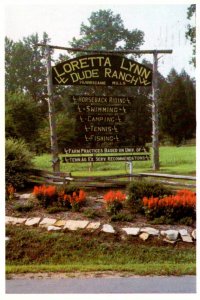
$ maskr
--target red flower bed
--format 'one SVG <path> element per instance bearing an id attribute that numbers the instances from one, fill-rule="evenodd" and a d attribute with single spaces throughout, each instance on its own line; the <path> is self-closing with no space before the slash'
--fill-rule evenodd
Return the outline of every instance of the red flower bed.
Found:
<path id="1" fill-rule="evenodd" d="M 165 215 L 176 220 L 186 217 L 190 217 L 194 218 L 195 216 L 196 202 L 196 193 L 193 192 L 189 190 L 183 189 L 184 190 L 180 190 L 174 195 L 167 196 L 162 198 L 154 197 L 149 197 L 151 198 L 144 197 L 143 200 L 143 205 L 145 209 L 145 213 L 151 218 L 159 217 L 163 215 Z"/>
<path id="2" fill-rule="evenodd" d="M 107 209 L 109 213 L 114 214 L 118 213 L 122 208 L 123 206 L 122 202 L 126 200 L 126 194 L 122 193 L 120 190 L 116 191 L 110 190 L 109 192 L 104 195 L 104 199 L 106 206 Z"/>

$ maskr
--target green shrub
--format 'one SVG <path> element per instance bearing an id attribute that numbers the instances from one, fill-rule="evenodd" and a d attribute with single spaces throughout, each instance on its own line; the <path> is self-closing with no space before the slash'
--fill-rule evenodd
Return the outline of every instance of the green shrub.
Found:
<path id="1" fill-rule="evenodd" d="M 22 204 L 18 203 L 14 205 L 14 210 L 18 211 L 19 212 L 27 212 L 33 209 L 34 205 L 34 203 L 30 202 L 26 204 Z"/>
<path id="2" fill-rule="evenodd" d="M 48 213 L 51 214 L 62 212 L 68 211 L 67 210 L 67 208 L 66 207 L 62 207 L 54 206 L 52 207 L 48 207 L 47 210 Z"/>
<path id="3" fill-rule="evenodd" d="M 117 213 L 119 214 L 113 215 L 111 217 L 111 221 L 115 222 L 117 221 L 128 222 L 132 222 L 134 220 L 134 216 L 130 214 L 121 213 Z"/>
<path id="4" fill-rule="evenodd" d="M 94 210 L 96 209 L 89 208 L 87 209 L 85 209 L 83 213 L 84 216 L 88 218 L 95 219 L 96 217 L 100 217 L 100 214 L 99 213 Z"/>
<path id="5" fill-rule="evenodd" d="M 165 220 L 169 220 L 173 223 L 179 222 L 179 224 L 182 219 L 182 222 L 186 222 L 190 223 L 190 218 L 195 221 L 196 217 L 196 193 L 189 190 L 183 189 L 184 190 L 179 190 L 173 195 L 166 196 L 162 198 L 160 197 L 155 197 L 151 196 L 150 198 L 144 197 L 142 201 L 145 213 L 145 214 L 149 220 L 154 220 L 163 216 Z"/>
<path id="6" fill-rule="evenodd" d="M 28 147 L 23 140 L 19 140 L 11 138 L 6 140 L 5 150 L 6 166 L 6 186 L 12 185 L 15 189 L 19 189 L 24 187 L 27 182 L 29 171 L 29 169 L 33 167 L 32 160 L 33 156 L 31 152 L 29 151 Z"/>
<path id="7" fill-rule="evenodd" d="M 148 180 L 143 179 L 139 181 L 136 180 L 130 183 L 128 189 L 128 199 L 127 201 L 130 207 L 137 212 L 141 212 L 142 213 L 144 212 L 142 206 L 143 208 L 142 201 L 143 197 L 152 197 L 150 196 L 157 197 L 162 197 L 166 195 L 170 195 L 174 193 L 171 190 L 160 183 L 155 183 Z"/>

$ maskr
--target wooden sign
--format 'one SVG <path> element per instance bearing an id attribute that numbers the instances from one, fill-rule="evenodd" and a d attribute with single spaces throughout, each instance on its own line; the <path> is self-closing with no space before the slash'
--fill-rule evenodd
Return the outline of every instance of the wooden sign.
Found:
<path id="1" fill-rule="evenodd" d="M 133 60 L 128 59 L 123 56 L 118 55 L 104 54 L 92 54 L 94 55 L 83 56 L 68 60 L 64 62 L 58 64 L 52 68 L 52 80 L 54 85 L 69 85 L 112 86 L 152 86 L 152 70 L 149 68 Z"/>
<path id="2" fill-rule="evenodd" d="M 111 96 L 88 96 L 82 95 L 74 96 L 74 95 L 70 97 L 70 101 L 74 104 L 91 105 L 100 105 L 98 104 L 105 105 L 117 105 L 130 106 L 136 98 L 134 97 L 129 97 Z"/>
<path id="3" fill-rule="evenodd" d="M 142 154 L 144 155 L 132 155 L 114 156 L 76 156 L 78 157 L 72 156 L 63 156 L 62 158 L 62 162 L 65 163 L 75 163 L 94 162 L 110 162 L 129 161 L 143 161 L 150 160 L 150 155 L 146 155 Z"/>
<path id="4" fill-rule="evenodd" d="M 68 148 L 64 149 L 64 153 L 67 154 L 93 154 L 110 153 L 131 153 L 129 154 L 138 153 L 142 153 L 149 154 L 149 147 L 141 146 L 132 146 L 134 147 L 129 147 L 111 148 Z"/>

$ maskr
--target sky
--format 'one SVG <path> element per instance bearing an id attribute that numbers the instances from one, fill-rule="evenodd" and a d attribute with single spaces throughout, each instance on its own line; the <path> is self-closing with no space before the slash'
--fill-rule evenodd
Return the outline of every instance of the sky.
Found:
<path id="1" fill-rule="evenodd" d="M 43 32 L 47 32 L 51 40 L 51 45 L 68 46 L 73 37 L 80 38 L 80 27 L 82 22 L 89 25 L 88 19 L 92 13 L 101 9 L 108 9 L 112 10 L 114 14 L 120 14 L 125 27 L 129 30 L 139 29 L 143 31 L 145 43 L 141 47 L 141 49 L 149 50 L 156 49 L 172 49 L 174 53 L 160 55 L 158 68 L 162 75 L 166 77 L 172 68 L 175 68 L 179 74 L 183 69 L 192 77 L 195 77 L 195 71 L 193 67 L 189 62 L 192 54 L 192 47 L 189 41 L 185 38 L 185 34 L 189 21 L 187 18 L 187 8 L 191 3 L 179 4 L 174 1 L 175 4 L 162 4 L 146 1 L 146 5 L 136 1 L 110 1 L 100 1 L 96 0 L 94 5 L 91 1 L 73 1 L 73 5 L 71 0 L 64 4 L 61 0 L 53 1 L 11 1 L 7 0 L 5 6 L 5 35 L 11 39 L 17 41 L 32 34 L 38 33 L 41 38 Z M 145 55 L 141 57 L 152 62 L 152 55 Z M 190 24 L 195 24 L 193 19 Z"/>

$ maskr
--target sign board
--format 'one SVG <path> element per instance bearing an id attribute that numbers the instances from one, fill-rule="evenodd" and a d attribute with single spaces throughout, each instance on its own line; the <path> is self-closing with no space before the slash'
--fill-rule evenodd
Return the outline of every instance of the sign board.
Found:
<path id="1" fill-rule="evenodd" d="M 67 154 L 92 154 L 111 153 L 131 153 L 129 154 L 136 153 L 144 153 L 148 154 L 149 150 L 149 147 L 139 146 L 135 146 L 133 147 L 129 147 L 111 148 L 94 148 L 96 149 L 88 148 L 68 148 L 64 149 L 64 153 Z"/>
<path id="2" fill-rule="evenodd" d="M 77 156 L 79 157 L 71 156 L 63 156 L 62 158 L 62 162 L 65 163 L 72 163 L 97 162 L 110 162 L 129 161 L 143 161 L 150 160 L 150 155 L 146 155 L 142 154 L 143 155 L 132 155 L 114 156 Z"/>
<path id="3" fill-rule="evenodd" d="M 83 56 L 77 57 L 58 64 L 52 68 L 52 80 L 54 85 L 68 85 L 111 86 L 152 86 L 152 70 L 149 68 L 133 60 L 128 59 L 124 56 L 108 54 L 92 54 L 94 55 Z"/>

